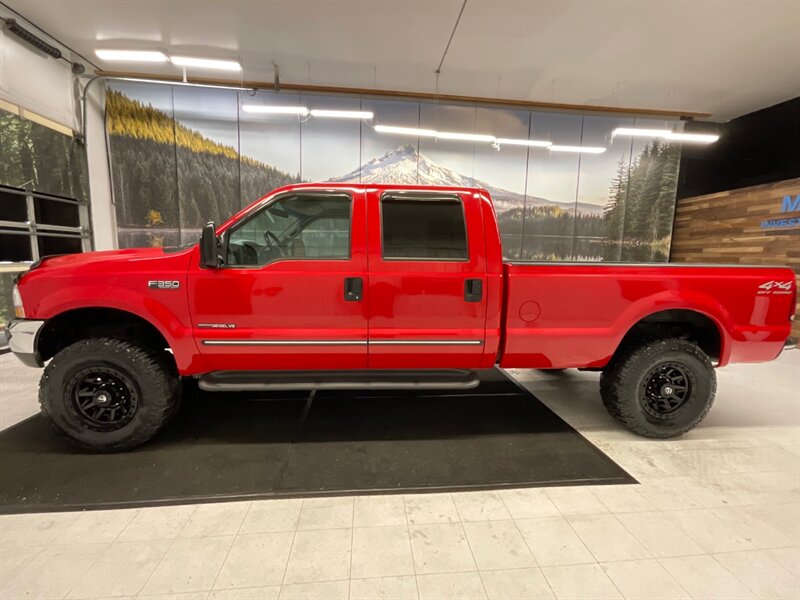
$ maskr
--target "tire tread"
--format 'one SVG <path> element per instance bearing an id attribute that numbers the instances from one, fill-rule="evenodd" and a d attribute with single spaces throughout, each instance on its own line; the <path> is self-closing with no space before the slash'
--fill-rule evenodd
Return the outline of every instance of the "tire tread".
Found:
<path id="1" fill-rule="evenodd" d="M 68 346 L 57 353 L 44 370 L 39 387 L 39 401 L 41 414 L 50 425 L 64 437 L 82 449 L 91 451 L 112 452 L 127 450 L 142 444 L 151 438 L 166 425 L 174 414 L 181 392 L 180 380 L 174 368 L 155 351 L 127 339 L 110 337 L 84 339 Z M 142 390 L 142 394 L 147 396 L 148 410 L 141 413 L 144 417 L 130 436 L 120 441 L 103 443 L 97 442 L 90 443 L 72 436 L 59 425 L 50 408 L 50 403 L 63 401 L 64 390 L 55 388 L 50 383 L 56 371 L 64 363 L 100 349 L 112 356 L 124 355 L 129 367 L 148 374 L 147 380 L 138 382 L 141 387 L 147 386 L 147 391 Z"/>
<path id="2" fill-rule="evenodd" d="M 613 359 L 602 373 L 600 380 L 600 393 L 604 406 L 610 415 L 632 432 L 644 437 L 664 439 L 680 436 L 692 429 L 704 419 L 713 405 L 716 389 L 716 377 L 713 365 L 709 357 L 694 343 L 688 340 L 677 338 L 663 338 L 659 339 L 642 340 L 629 346 Z M 637 418 L 632 406 L 625 402 L 627 386 L 637 379 L 635 363 L 676 350 L 689 354 L 701 362 L 710 374 L 710 397 L 702 412 L 687 425 L 670 433 L 657 431 L 643 423 Z"/>

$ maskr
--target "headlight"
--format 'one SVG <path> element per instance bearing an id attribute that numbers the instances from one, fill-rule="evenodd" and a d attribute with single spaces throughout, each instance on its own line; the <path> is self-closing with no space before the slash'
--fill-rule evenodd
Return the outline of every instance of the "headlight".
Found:
<path id="1" fill-rule="evenodd" d="M 16 318 L 25 318 L 25 313 L 20 293 L 19 294 L 18 286 L 14 285 L 12 289 L 12 298 L 15 311 Z"/>

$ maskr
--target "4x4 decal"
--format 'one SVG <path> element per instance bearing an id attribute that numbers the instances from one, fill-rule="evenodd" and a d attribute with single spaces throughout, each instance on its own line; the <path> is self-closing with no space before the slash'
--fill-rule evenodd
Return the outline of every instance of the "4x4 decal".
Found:
<path id="1" fill-rule="evenodd" d="M 790 294 L 792 287 L 792 280 L 783 282 L 772 280 L 764 283 L 758 286 L 759 290 L 756 295 L 779 294 Z"/>

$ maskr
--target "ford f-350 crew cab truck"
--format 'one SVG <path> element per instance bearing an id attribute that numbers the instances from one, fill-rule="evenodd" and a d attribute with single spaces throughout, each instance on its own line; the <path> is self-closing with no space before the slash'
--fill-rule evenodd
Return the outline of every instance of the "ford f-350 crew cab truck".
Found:
<path id="1" fill-rule="evenodd" d="M 62 432 L 83 447 L 105 450 L 129 449 L 149 439 L 172 417 L 180 401 L 183 378 L 196 377 L 202 389 L 216 391 L 366 387 L 469 387 L 477 384 L 476 370 L 495 367 L 602 369 L 600 395 L 611 415 L 637 434 L 661 438 L 679 435 L 694 427 L 708 412 L 716 392 L 715 365 L 773 360 L 785 346 L 795 305 L 794 273 L 786 268 L 573 263 L 503 262 L 497 220 L 488 193 L 483 189 L 322 183 L 293 185 L 276 190 L 218 226 L 208 223 L 199 242 L 188 247 L 133 249 L 44 258 L 19 277 L 13 292 L 18 316 L 8 327 L 10 347 L 25 364 L 45 368 L 40 385 L 41 412 Z"/>

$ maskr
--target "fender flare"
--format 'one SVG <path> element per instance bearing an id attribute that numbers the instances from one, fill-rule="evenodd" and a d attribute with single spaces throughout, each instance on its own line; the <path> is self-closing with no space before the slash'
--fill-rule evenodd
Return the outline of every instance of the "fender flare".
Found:
<path id="1" fill-rule="evenodd" d="M 696 313 L 709 319 L 715 325 L 720 341 L 720 347 L 719 366 L 724 366 L 728 362 L 730 354 L 731 340 L 729 332 L 733 319 L 719 302 L 706 294 L 690 291 L 677 292 L 673 290 L 668 290 L 639 300 L 628 307 L 621 317 L 622 324 L 619 329 L 622 333 L 618 338 L 615 345 L 617 349 L 622 341 L 638 323 L 656 314 L 671 310 L 682 310 Z"/>

